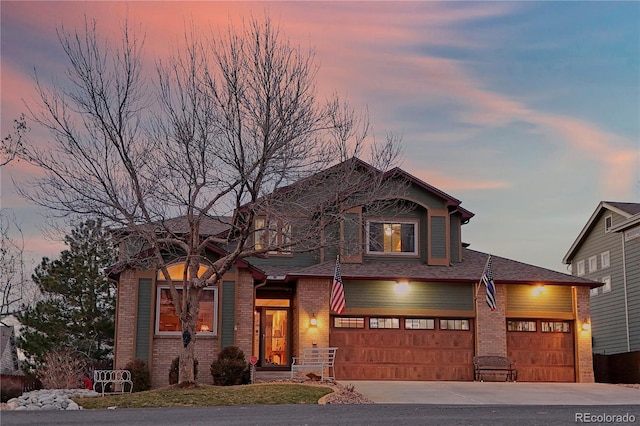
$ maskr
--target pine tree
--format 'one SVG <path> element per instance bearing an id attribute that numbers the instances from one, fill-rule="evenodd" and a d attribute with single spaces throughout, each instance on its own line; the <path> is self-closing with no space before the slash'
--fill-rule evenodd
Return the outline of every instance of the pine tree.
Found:
<path id="1" fill-rule="evenodd" d="M 42 365 L 44 355 L 50 351 L 65 348 L 70 349 L 89 363 L 107 360 L 112 356 L 114 329 L 115 297 L 115 288 L 104 275 L 104 269 L 115 262 L 116 252 L 110 235 L 102 226 L 101 221 L 87 220 L 65 237 L 66 250 L 62 251 L 58 260 L 43 259 L 40 265 L 36 268 L 32 279 L 43 294 L 43 299 L 34 306 L 26 308 L 17 318 L 23 326 L 17 342 L 18 347 L 23 350 L 27 359 L 26 366 L 28 371 L 33 371 Z"/>

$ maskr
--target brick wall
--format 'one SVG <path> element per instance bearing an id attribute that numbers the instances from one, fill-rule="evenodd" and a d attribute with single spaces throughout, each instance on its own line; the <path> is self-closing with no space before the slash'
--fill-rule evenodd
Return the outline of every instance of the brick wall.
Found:
<path id="1" fill-rule="evenodd" d="M 254 290 L 253 279 L 251 275 L 248 271 L 241 271 L 238 276 L 236 289 L 235 336 L 234 340 L 236 345 L 243 351 L 248 362 L 252 354 L 253 338 L 254 306 Z"/>
<path id="2" fill-rule="evenodd" d="M 576 337 L 576 381 L 582 383 L 594 383 L 593 359 L 592 350 L 592 339 L 591 330 L 583 330 L 583 323 L 591 324 L 590 307 L 590 289 L 587 287 L 573 287 L 574 295 L 576 315 L 575 327 Z"/>
<path id="3" fill-rule="evenodd" d="M 121 273 L 117 291 L 118 295 L 116 313 L 116 333 L 114 341 L 114 369 L 124 369 L 127 363 L 135 357 L 136 322 L 137 316 L 136 312 L 137 306 L 137 292 L 138 280 L 135 270 L 127 269 Z"/>
<path id="4" fill-rule="evenodd" d="M 162 336 L 153 338 L 153 347 L 151 377 L 151 385 L 155 388 L 169 385 L 169 370 L 173 359 L 179 356 L 182 348 L 182 340 L 180 336 Z M 195 350 L 195 358 L 199 361 L 197 383 L 213 384 L 210 368 L 211 363 L 217 358 L 219 343 L 219 337 L 196 337 Z"/>
<path id="5" fill-rule="evenodd" d="M 294 335 L 294 347 L 296 351 L 293 356 L 298 356 L 304 347 L 311 347 L 315 343 L 317 347 L 325 347 L 329 346 L 330 313 L 329 303 L 331 287 L 331 279 L 299 279 L 297 285 L 294 317 L 297 318 L 297 327 L 294 325 L 294 331 L 298 331 Z M 317 327 L 309 327 L 309 322 L 314 313 L 317 320 Z"/>
<path id="6" fill-rule="evenodd" d="M 507 356 L 506 321 L 505 317 L 506 297 L 506 287 L 503 285 L 496 284 L 495 288 L 496 292 L 496 310 L 492 312 L 486 302 L 486 287 L 483 285 L 479 285 L 476 301 L 477 322 L 476 327 L 476 355 L 488 355 Z"/>

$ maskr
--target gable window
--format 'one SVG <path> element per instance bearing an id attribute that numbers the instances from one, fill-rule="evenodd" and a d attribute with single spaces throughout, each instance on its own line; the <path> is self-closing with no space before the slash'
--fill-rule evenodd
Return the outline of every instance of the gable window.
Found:
<path id="1" fill-rule="evenodd" d="M 605 233 L 611 232 L 610 231 L 612 227 L 612 215 L 610 215 L 605 217 L 605 226 L 604 224 L 605 229 Z"/>
<path id="2" fill-rule="evenodd" d="M 601 268 L 606 268 L 610 267 L 610 252 L 608 251 L 601 253 Z"/>
<path id="3" fill-rule="evenodd" d="M 589 272 L 590 273 L 597 271 L 597 256 L 592 256 L 588 258 Z"/>
<path id="4" fill-rule="evenodd" d="M 583 260 L 577 262 L 577 276 L 581 276 L 585 275 L 585 261 Z"/>
<path id="5" fill-rule="evenodd" d="M 271 250 L 266 253 L 270 254 L 291 254 L 291 247 L 286 246 L 291 243 L 291 226 L 283 221 L 277 220 L 268 220 L 264 218 L 256 218 L 254 224 L 254 245 L 256 250 L 261 250 L 268 247 L 278 247 L 278 250 Z"/>
<path id="6" fill-rule="evenodd" d="M 169 334 L 173 333 L 176 334 L 182 331 L 179 317 L 177 316 L 176 309 L 171 298 L 169 286 L 161 285 L 157 287 L 156 308 L 156 333 L 162 334 L 166 333 Z M 217 334 L 217 287 L 203 288 L 199 301 L 199 309 L 198 318 L 196 324 L 196 331 L 200 334 L 204 333 Z M 177 290 L 180 295 L 183 291 L 181 288 Z"/>
<path id="7" fill-rule="evenodd" d="M 417 254 L 417 232 L 418 226 L 417 222 L 401 222 L 371 221 L 367 223 L 368 239 L 368 253 L 376 253 L 413 255 Z"/>
<path id="8" fill-rule="evenodd" d="M 602 287 L 602 292 L 605 293 L 606 293 L 611 291 L 611 277 L 609 276 L 602 278 L 602 282 L 605 284 Z"/>

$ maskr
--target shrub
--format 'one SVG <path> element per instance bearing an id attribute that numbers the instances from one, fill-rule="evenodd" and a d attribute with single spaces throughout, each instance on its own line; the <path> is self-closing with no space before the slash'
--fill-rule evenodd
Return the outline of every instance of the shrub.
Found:
<path id="1" fill-rule="evenodd" d="M 80 387 L 85 367 L 85 362 L 77 356 L 78 355 L 69 349 L 53 350 L 44 356 L 44 366 L 38 371 L 38 375 L 45 389 L 72 389 Z"/>
<path id="2" fill-rule="evenodd" d="M 133 391 L 137 392 L 149 390 L 151 387 L 151 378 L 150 371 L 147 364 L 144 360 L 140 359 L 134 359 L 127 364 L 125 368 L 131 372 L 131 377 L 133 384 Z"/>
<path id="3" fill-rule="evenodd" d="M 250 382 L 250 371 L 243 352 L 241 349 L 235 346 L 227 346 L 218 354 L 218 358 L 211 365 L 211 373 L 213 377 L 213 381 L 215 385 L 224 386 L 247 384 Z"/>
<path id="4" fill-rule="evenodd" d="M 179 357 L 175 357 L 172 361 L 169 372 L 169 384 L 177 384 L 179 377 Z M 194 359 L 194 381 L 197 380 L 198 372 L 198 365 L 199 363 L 197 359 Z"/>
<path id="5" fill-rule="evenodd" d="M 2 375 L 2 386 L 0 386 L 0 402 L 4 403 L 13 398 L 17 398 L 23 394 L 22 376 L 17 376 Z"/>

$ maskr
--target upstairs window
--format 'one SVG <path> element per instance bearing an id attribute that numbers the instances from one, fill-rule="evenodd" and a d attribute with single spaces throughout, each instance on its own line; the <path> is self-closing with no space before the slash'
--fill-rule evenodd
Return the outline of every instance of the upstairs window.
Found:
<path id="1" fill-rule="evenodd" d="M 611 232 L 610 231 L 612 227 L 612 215 L 610 215 L 605 217 L 605 226 L 604 224 L 605 229 L 605 233 Z"/>
<path id="2" fill-rule="evenodd" d="M 602 287 L 602 291 L 603 293 L 607 293 L 611 291 L 611 277 L 609 276 L 602 278 L 602 282 L 605 284 Z"/>
<path id="3" fill-rule="evenodd" d="M 606 268 L 610 267 L 610 252 L 608 251 L 601 253 L 601 268 Z"/>
<path id="4" fill-rule="evenodd" d="M 278 247 L 278 249 L 268 251 L 268 254 L 291 254 L 291 247 L 286 246 L 291 243 L 291 226 L 283 221 L 277 220 L 268 220 L 264 218 L 257 218 L 254 223 L 254 245 L 256 250 L 260 250 L 267 247 Z"/>
<path id="5" fill-rule="evenodd" d="M 577 262 L 577 276 L 581 276 L 585 275 L 585 261 L 583 260 Z"/>
<path id="6" fill-rule="evenodd" d="M 597 271 L 597 256 L 592 256 L 588 258 L 589 272 L 590 273 Z"/>
<path id="7" fill-rule="evenodd" d="M 381 221 L 370 221 L 368 224 L 368 252 L 376 254 L 381 253 L 388 254 L 411 255 L 417 254 L 417 232 L 418 226 L 417 222 Z"/>

